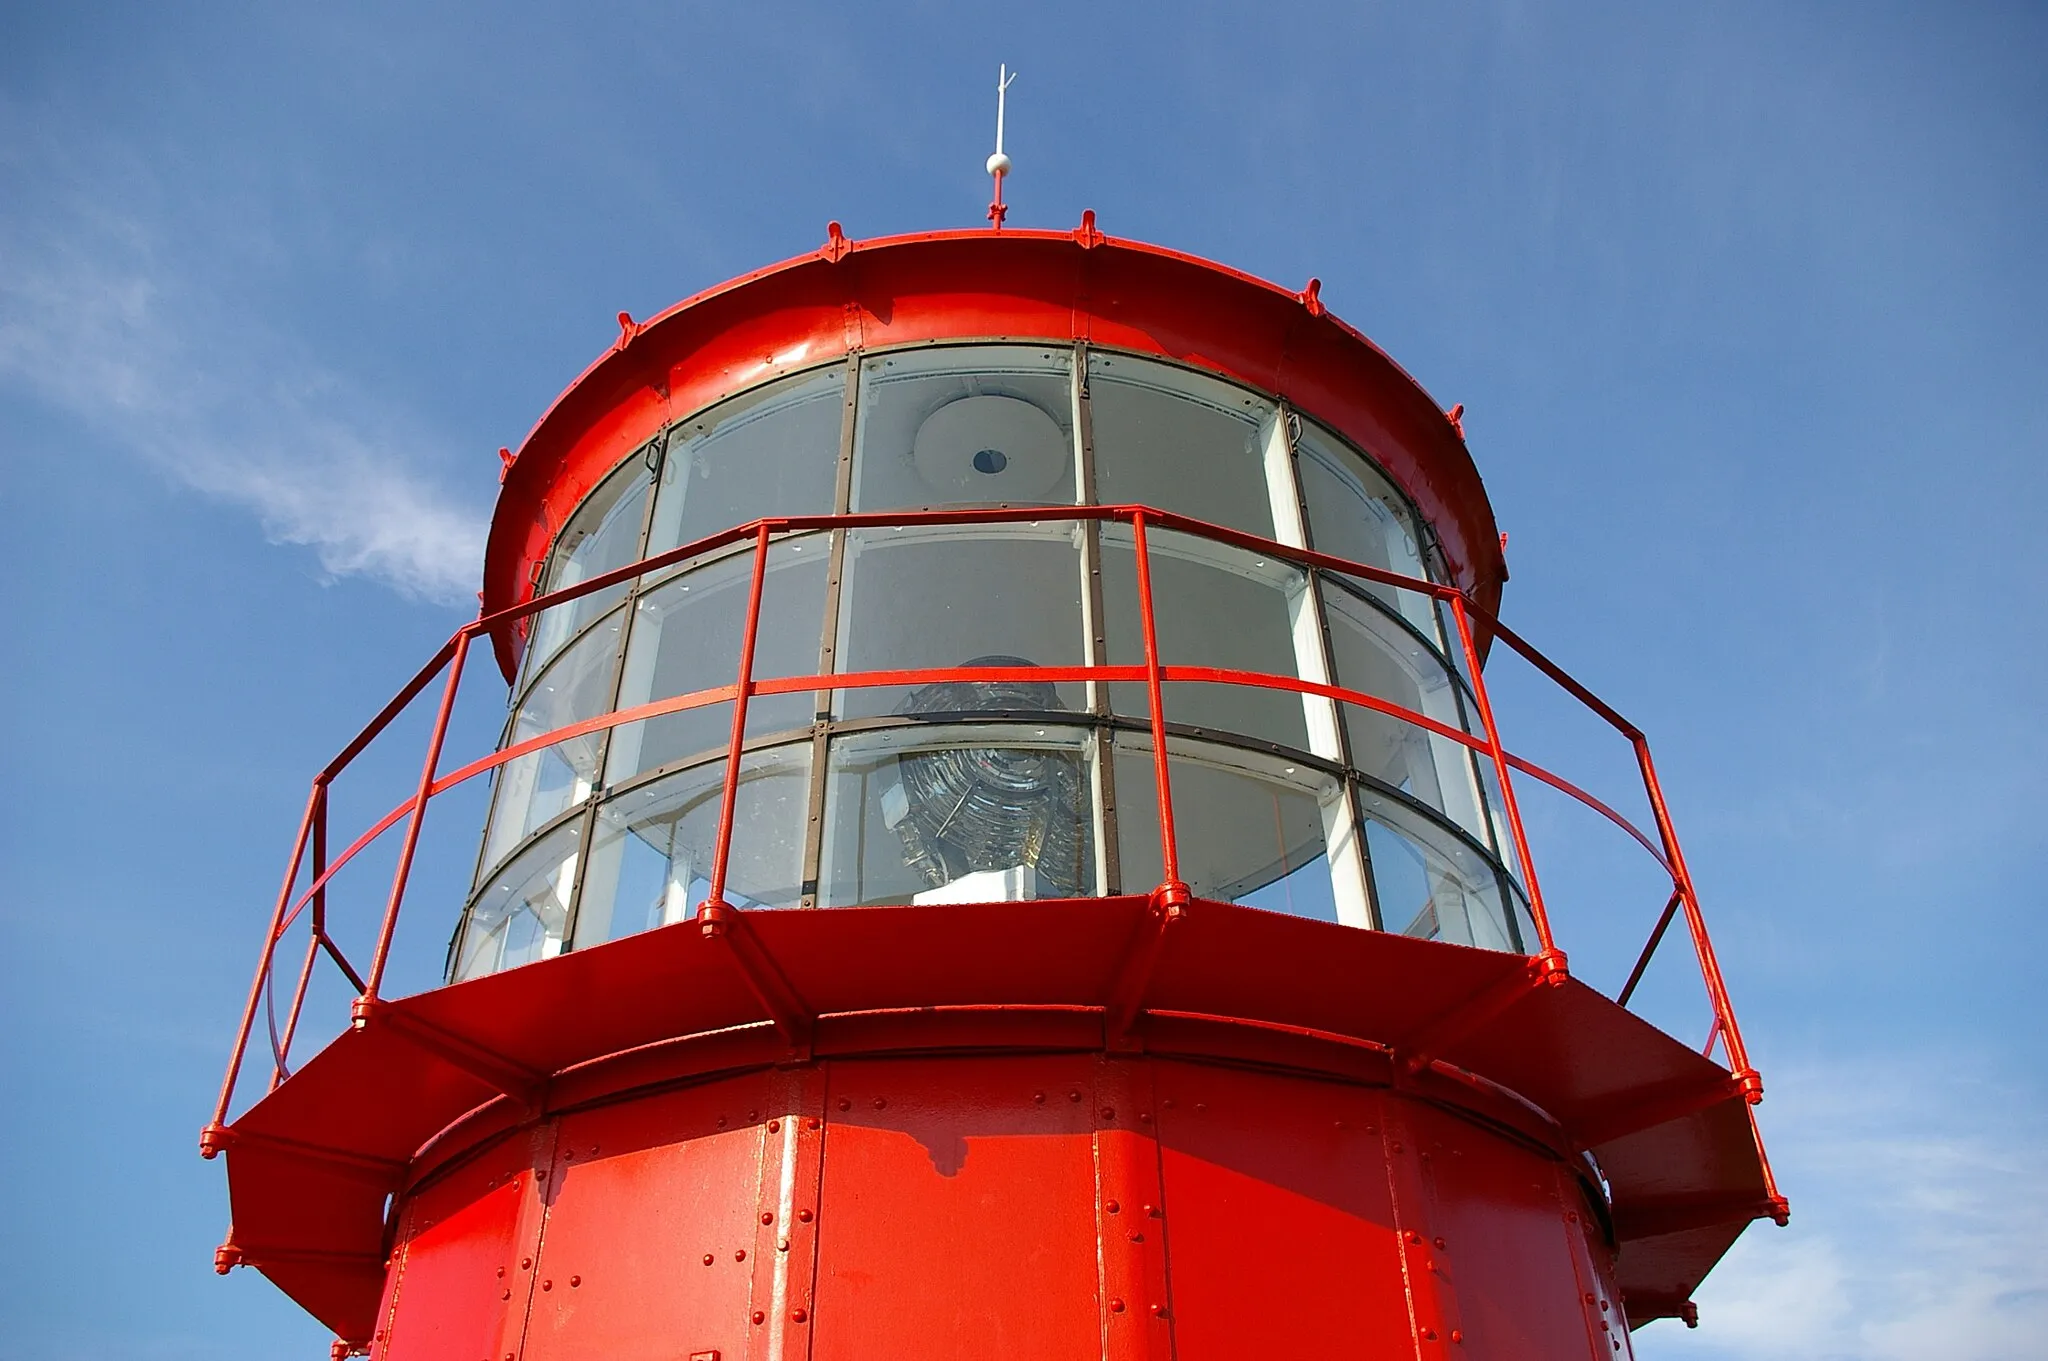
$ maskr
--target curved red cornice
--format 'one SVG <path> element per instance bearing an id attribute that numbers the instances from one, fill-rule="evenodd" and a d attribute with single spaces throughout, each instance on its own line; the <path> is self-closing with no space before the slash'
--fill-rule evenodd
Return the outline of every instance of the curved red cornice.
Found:
<path id="1" fill-rule="evenodd" d="M 601 478 L 663 427 L 739 389 L 844 355 L 850 349 L 949 340 L 1012 338 L 1087 342 L 1191 363 L 1281 396 L 1366 449 L 1409 494 L 1435 529 L 1453 580 L 1492 612 L 1506 575 L 1490 503 L 1454 420 L 1385 352 L 1323 308 L 1314 281 L 1300 294 L 1192 255 L 1101 234 L 1089 214 L 1074 232 L 968 229 L 851 242 L 834 228 L 823 248 L 713 287 L 639 324 L 621 315 L 621 336 L 542 414 L 507 469 L 487 543 L 482 604 L 488 613 L 529 599 L 533 573 L 567 516 Z M 516 666 L 516 643 L 501 633 L 495 651 L 508 677 Z"/>

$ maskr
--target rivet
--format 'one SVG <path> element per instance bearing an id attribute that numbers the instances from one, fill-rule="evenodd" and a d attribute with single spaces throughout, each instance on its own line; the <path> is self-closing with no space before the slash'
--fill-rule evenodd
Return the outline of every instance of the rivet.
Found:
<path id="1" fill-rule="evenodd" d="M 1134 1243 L 1141 1243 L 1145 1240 L 1142 1232 L 1133 1232 L 1130 1236 L 1130 1241 Z"/>
<path id="2" fill-rule="evenodd" d="M 822 1127 L 822 1122 L 820 1118 L 813 1116 L 806 1119 L 806 1127 L 811 1130 L 816 1131 Z"/>
<path id="3" fill-rule="evenodd" d="M 1120 1298 L 1113 1298 L 1110 1303 L 1110 1308 L 1113 1313 L 1121 1313 L 1125 1311 L 1126 1306 L 1124 1301 Z"/>
<path id="4" fill-rule="evenodd" d="M 1140 1112 L 1138 1118 L 1140 1123 L 1150 1123 L 1152 1117 L 1149 1112 Z"/>
<path id="5" fill-rule="evenodd" d="M 1174 1109 L 1176 1105 L 1175 1098 L 1168 1097 L 1163 1100 L 1162 1104 L 1164 1109 Z"/>
<path id="6" fill-rule="evenodd" d="M 842 1111 L 846 1111 L 850 1110 L 852 1104 L 850 1098 L 842 1097 L 837 1102 L 838 1108 Z"/>
<path id="7" fill-rule="evenodd" d="M 737 1263 L 745 1261 L 747 1254 L 745 1249 L 740 1249 L 735 1252 L 734 1259 Z"/>
<path id="8" fill-rule="evenodd" d="M 1106 1121 L 1114 1120 L 1115 1114 L 1114 1108 L 1105 1106 L 1101 1111 L 1101 1118 Z"/>
<path id="9" fill-rule="evenodd" d="M 800 1222 L 809 1223 L 813 1218 L 813 1213 L 810 1209 L 806 1208 L 798 1210 L 797 1217 Z"/>
<path id="10" fill-rule="evenodd" d="M 1107 1213 L 1114 1215 L 1120 1213 L 1120 1202 L 1114 1199 L 1107 1200 L 1104 1207 Z"/>
<path id="11" fill-rule="evenodd" d="M 501 1267 L 496 1270 L 497 1277 L 502 1278 L 505 1276 L 505 1269 Z"/>
<path id="12" fill-rule="evenodd" d="M 879 1111 L 885 1108 L 887 1104 L 886 1097 L 878 1096 L 873 1099 L 872 1104 L 873 1108 Z"/>
<path id="13" fill-rule="evenodd" d="M 780 1131 L 780 1121 L 771 1119 L 768 1123 L 767 1128 L 770 1133 L 775 1133 Z"/>
<path id="14" fill-rule="evenodd" d="M 713 1265 L 715 1260 L 715 1254 L 707 1253 L 703 1255 L 702 1262 L 704 1266 L 709 1267 Z"/>
<path id="15" fill-rule="evenodd" d="M 1158 1218 L 1162 1217 L 1162 1211 L 1157 1207 L 1151 1204 L 1147 1204 L 1142 1207 L 1146 1217 L 1151 1218 Z"/>
<path id="16" fill-rule="evenodd" d="M 1391 1148 L 1394 1153 L 1399 1153 L 1403 1151 L 1403 1145 L 1399 1140 L 1392 1143 Z"/>
<path id="17" fill-rule="evenodd" d="M 758 1119 L 758 1110 L 750 1109 L 747 1113 L 747 1119 L 750 1124 Z"/>
<path id="18" fill-rule="evenodd" d="M 790 1240 L 785 1237 L 778 1240 L 778 1251 L 787 1252 L 790 1248 Z"/>
<path id="19" fill-rule="evenodd" d="M 544 1292 L 552 1290 L 552 1279 L 545 1279 L 542 1283 L 542 1288 Z"/>
<path id="20" fill-rule="evenodd" d="M 1037 1104 L 1043 1104 L 1047 1098 L 1043 1091 L 1038 1091 L 1033 1093 L 1033 1101 Z"/>
<path id="21" fill-rule="evenodd" d="M 501 1300 L 509 1300 L 511 1297 L 511 1290 L 508 1288 L 501 1292 Z"/>
<path id="22" fill-rule="evenodd" d="M 1603 1299 L 1599 1302 L 1599 1306 L 1602 1312 L 1607 1312 L 1610 1306 L 1608 1301 Z"/>
<path id="23" fill-rule="evenodd" d="M 1070 1101 L 1077 1103 L 1082 1100 L 1082 1093 L 1078 1089 L 1070 1091 L 1069 1096 Z"/>
<path id="24" fill-rule="evenodd" d="M 773 1212 L 763 1211 L 760 1216 L 761 1223 L 765 1225 L 773 1224 L 774 1220 L 774 1216 Z"/>
<path id="25" fill-rule="evenodd" d="M 759 1325 L 765 1322 L 765 1312 L 757 1310 L 752 1313 L 752 1323 Z M 512 1361 L 509 1356 L 506 1361 Z"/>
<path id="26" fill-rule="evenodd" d="M 571 1288 L 576 1288 L 580 1287 L 581 1280 L 580 1275 L 572 1275 L 569 1280 L 569 1284 Z"/>
<path id="27" fill-rule="evenodd" d="M 532 1260 L 529 1256 L 521 1259 L 521 1269 L 524 1270 L 530 1269 L 532 1265 Z"/>
<path id="28" fill-rule="evenodd" d="M 728 1117 L 721 1115 L 716 1119 L 716 1127 L 722 1129 L 727 1127 L 729 1123 Z"/>
<path id="29" fill-rule="evenodd" d="M 805 1323 L 808 1318 L 807 1310 L 801 1307 L 796 1307 L 791 1312 L 791 1318 L 793 1322 L 800 1324 Z"/>
<path id="30" fill-rule="evenodd" d="M 1166 1319 L 1168 1316 L 1166 1307 L 1162 1305 L 1156 1304 L 1151 1307 L 1151 1311 L 1155 1318 Z"/>
<path id="31" fill-rule="evenodd" d="M 1205 1112 L 1207 1108 L 1205 1102 L 1201 1102 L 1197 1101 L 1194 1108 L 1198 1112 Z"/>
<path id="32" fill-rule="evenodd" d="M 537 1181 L 544 1181 L 548 1179 L 550 1172 L 546 1169 L 541 1169 L 536 1171 L 535 1176 Z"/>
<path id="33" fill-rule="evenodd" d="M 1422 1335 L 1425 1340 L 1435 1340 L 1437 1335 L 1434 1329 L 1428 1328 L 1423 1328 Z"/>
<path id="34" fill-rule="evenodd" d="M 1334 1127 L 1338 1130 L 1343 1130 L 1348 1126 L 1344 1120 L 1339 1119 L 1334 1122 Z"/>
<path id="35" fill-rule="evenodd" d="M 1575 1212 L 1569 1212 L 1567 1216 L 1568 1223 L 1579 1223 L 1579 1215 Z"/>
<path id="36" fill-rule="evenodd" d="M 1443 1249 L 1447 1246 L 1445 1238 L 1441 1236 L 1436 1236 L 1433 1240 L 1434 1246 L 1439 1249 Z"/>
<path id="37" fill-rule="evenodd" d="M 1596 1297 L 1592 1292 L 1587 1292 L 1584 1296 L 1584 1300 L 1589 1305 L 1596 1303 Z"/>
<path id="38" fill-rule="evenodd" d="M 1462 1331 L 1457 1329 L 1453 1329 L 1450 1334 L 1450 1340 L 1454 1343 L 1462 1343 Z"/>
<path id="39" fill-rule="evenodd" d="M 1410 1230 L 1405 1235 L 1408 1242 L 1412 1244 L 1418 1244 L 1422 1241 L 1421 1236 L 1417 1231 Z"/>

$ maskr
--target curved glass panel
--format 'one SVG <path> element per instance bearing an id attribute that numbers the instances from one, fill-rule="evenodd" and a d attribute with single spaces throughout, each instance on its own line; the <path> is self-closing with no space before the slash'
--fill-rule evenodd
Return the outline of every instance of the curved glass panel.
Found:
<path id="1" fill-rule="evenodd" d="M 1460 731 L 1467 731 L 1467 714 L 1457 686 L 1438 655 L 1374 605 L 1327 578 L 1321 583 L 1336 684 L 1389 701 Z M 1472 753 L 1465 745 L 1406 721 L 1361 706 L 1341 705 L 1353 768 L 1449 816 L 1482 843 L 1491 840 Z"/>
<path id="2" fill-rule="evenodd" d="M 563 945 L 579 859 L 580 820 L 570 820 L 535 843 L 498 874 L 473 899 L 464 922 L 448 975 L 453 983 L 559 954 Z"/>
<path id="3" fill-rule="evenodd" d="M 1524 950 L 1520 927 L 1502 910 L 1501 877 L 1490 860 L 1447 829 L 1434 825 L 1396 800 L 1363 790 L 1360 799 L 1374 890 L 1383 928 L 1397 933 L 1496 950 Z"/>
<path id="4" fill-rule="evenodd" d="M 1295 625 L 1295 611 L 1305 589 L 1305 575 L 1288 564 L 1195 536 L 1169 531 L 1147 531 L 1155 623 L 1161 664 L 1210 667 L 1292 676 L 1302 675 Z M 1308 730 L 1301 696 L 1287 691 L 1208 683 L 1169 683 L 1165 688 L 1165 709 L 1170 721 L 1308 750 Z M 1128 525 L 1104 525 L 1102 543 L 1107 662 L 1117 665 L 1143 665 L 1145 654 L 1136 578 L 1135 545 Z M 1110 685 L 1112 708 L 1119 714 L 1141 719 L 1148 717 L 1145 687 L 1132 682 Z"/>
<path id="5" fill-rule="evenodd" d="M 795 376 L 734 397 L 671 428 L 651 520 L 647 550 L 649 556 L 762 517 L 828 513 L 833 507 L 845 395 L 845 367 L 839 365 Z"/>
<path id="6" fill-rule="evenodd" d="M 852 510 L 869 511 L 905 507 L 1058 504 L 1074 503 L 1074 447 L 1072 435 L 1071 351 L 1019 346 L 975 346 L 898 352 L 869 358 L 862 364 Z"/>
<path id="7" fill-rule="evenodd" d="M 734 683 L 745 629 L 754 555 L 745 551 L 692 567 L 670 578 L 637 600 L 617 707 L 622 709 Z M 829 565 L 829 535 L 817 533 L 774 542 L 770 545 L 753 669 L 756 679 L 811 675 L 817 672 Z M 616 784 L 647 770 L 724 746 L 730 740 L 730 702 L 721 702 L 616 727 L 607 764 L 607 782 Z M 810 725 L 817 705 L 812 691 L 751 697 L 748 709 L 748 733 L 767 733 Z"/>
<path id="8" fill-rule="evenodd" d="M 1309 421 L 1302 419 L 1295 442 L 1298 472 L 1315 550 L 1410 577 L 1429 578 L 1414 517 L 1403 497 L 1384 474 L 1335 436 Z M 1438 638 L 1432 598 L 1423 593 L 1360 580 L 1359 587 L 1385 601 L 1427 637 Z"/>
<path id="9" fill-rule="evenodd" d="M 976 663 L 988 665 L 1081 666 L 1085 661 L 1079 531 L 1071 521 L 1034 525 L 890 527 L 849 531 L 845 553 L 836 670 L 842 672 L 959 667 Z M 945 697 L 956 710 L 1019 709 L 1083 710 L 1086 685 L 1065 682 L 1036 697 L 1013 686 L 955 686 Z M 846 717 L 917 713 L 910 705 L 913 687 L 893 686 L 842 690 L 837 711 Z"/>
<path id="10" fill-rule="evenodd" d="M 1220 745 L 1170 739 L 1168 750 L 1180 875 L 1196 895 L 1330 921 L 1340 920 L 1328 853 L 1325 810 L 1343 797 L 1339 779 L 1322 771 Z M 1115 740 L 1119 861 L 1124 892 L 1148 892 L 1163 878 L 1152 750 L 1149 738 L 1120 733 Z"/>
<path id="11" fill-rule="evenodd" d="M 642 451 L 618 468 L 580 505 L 558 539 L 540 593 L 545 594 L 568 587 L 637 561 L 651 480 Z M 622 599 L 628 587 L 623 583 L 544 611 L 534 620 L 524 672 L 533 676 L 578 630 Z"/>
<path id="12" fill-rule="evenodd" d="M 1149 505 L 1272 539 L 1274 522 L 1268 479 L 1267 440 L 1272 431 L 1276 408 L 1260 396 L 1220 380 L 1164 364 L 1094 351 L 1089 354 L 1089 401 L 1098 503 Z"/>
<path id="13" fill-rule="evenodd" d="M 1052 725 L 991 724 L 942 727 L 906 726 L 837 737 L 831 743 L 825 798 L 820 905 L 1010 901 L 1091 895 L 1095 892 L 1092 749 L 1086 730 Z"/>
<path id="14" fill-rule="evenodd" d="M 574 944 L 580 948 L 684 920 L 709 892 L 726 763 L 718 760 L 671 774 L 607 801 L 599 810 L 574 930 Z M 724 893 L 725 901 L 740 908 L 796 906 L 800 903 L 806 807 L 810 784 L 809 741 L 745 754 L 741 761 Z"/>
<path id="15" fill-rule="evenodd" d="M 530 833 L 589 796 L 598 779 L 598 763 L 606 735 L 601 729 L 522 756 L 497 769 L 493 806 L 481 867 L 487 872 Z M 610 711 L 613 672 L 623 611 L 616 611 L 564 650 L 528 687 L 508 732 L 507 746 Z"/>

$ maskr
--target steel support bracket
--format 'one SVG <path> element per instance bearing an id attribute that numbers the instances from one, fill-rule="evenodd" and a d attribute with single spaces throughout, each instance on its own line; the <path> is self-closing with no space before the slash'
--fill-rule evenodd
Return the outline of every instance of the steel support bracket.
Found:
<path id="1" fill-rule="evenodd" d="M 352 1024 L 357 1031 L 381 1028 L 489 1086 L 528 1111 L 537 1113 L 544 1108 L 548 1076 L 525 1068 L 471 1040 L 400 1011 L 380 999 L 358 997 L 352 1007 Z"/>
<path id="2" fill-rule="evenodd" d="M 1694 1114 L 1741 1094 L 1740 1089 L 1732 1078 L 1719 1078 L 1705 1082 L 1687 1081 L 1651 1087 L 1596 1107 L 1591 1113 L 1568 1122 L 1571 1133 L 1581 1148 L 1588 1150 Z"/>
<path id="3" fill-rule="evenodd" d="M 1521 967 L 1397 1040 L 1393 1046 L 1397 1072 L 1416 1074 L 1430 1067 L 1444 1051 L 1494 1020 L 1543 986 L 1561 986 L 1570 978 L 1564 952 L 1553 949 L 1527 959 Z"/>
<path id="4" fill-rule="evenodd" d="M 1104 1022 L 1106 1050 L 1127 1052 L 1137 1048 L 1132 1034 L 1168 931 L 1183 918 L 1194 897 L 1187 883 L 1171 879 L 1151 891 L 1146 908 L 1125 950 L 1108 991 Z"/>
<path id="5" fill-rule="evenodd" d="M 745 920 L 745 914 L 722 901 L 708 900 L 698 908 L 697 919 L 703 939 L 721 944 L 796 1060 L 804 1060 L 810 1057 L 816 1026 L 816 1015 L 792 986 Z"/>

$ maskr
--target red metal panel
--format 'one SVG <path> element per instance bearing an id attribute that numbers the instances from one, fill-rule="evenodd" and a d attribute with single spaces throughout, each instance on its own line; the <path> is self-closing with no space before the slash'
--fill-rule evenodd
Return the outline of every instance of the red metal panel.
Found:
<path id="1" fill-rule="evenodd" d="M 1371 1090 L 1285 1077 L 1174 1063 L 1158 1065 L 1159 1121 L 1177 1350 L 1181 1361 L 1236 1361 L 1244 1357 L 1366 1356 L 1392 1358 L 1415 1355 L 1395 1236 L 1394 1211 L 1378 1144 L 1383 1101 Z"/>
<path id="2" fill-rule="evenodd" d="M 667 1361 L 710 1350 L 732 1359 L 748 1355 L 760 1255 L 758 1213 L 774 1201 L 774 1187 L 763 1185 L 784 1120 L 774 1074 L 756 1074 L 562 1118 L 545 1199 L 547 1209 L 523 1361 L 600 1357 L 613 1361 Z"/>
<path id="3" fill-rule="evenodd" d="M 1560 1187 L 1556 1164 L 1542 1155 L 1483 1132 L 1453 1116 L 1416 1103 L 1401 1102 L 1388 1129 L 1388 1157 L 1414 1159 L 1428 1202 L 1414 1229 L 1428 1239 L 1432 1267 L 1455 1289 L 1464 1354 L 1490 1361 L 1566 1361 L 1570 1358 L 1605 1358 L 1611 1354 L 1589 1318 L 1576 1264 L 1584 1207 L 1575 1194 Z"/>
<path id="4" fill-rule="evenodd" d="M 1100 1345 L 1093 1140 L 1099 1059 L 1091 1057 L 991 1058 L 969 1064 L 942 1060 L 835 1061 L 830 1065 L 823 1181 L 819 1207 L 814 1361 L 925 1357 L 1019 1361 L 1099 1355 Z"/>
<path id="5" fill-rule="evenodd" d="M 1097 1079 L 1095 1151 L 1099 1286 L 1103 1356 L 1118 1361 L 1173 1361 L 1178 1324 L 1168 1266 L 1169 1229 L 1157 1129 L 1155 1066 L 1145 1061 L 1105 1061 Z"/>
<path id="6" fill-rule="evenodd" d="M 445 1358 L 495 1359 L 516 1352 L 532 1286 L 540 1216 L 537 1189 L 550 1161 L 553 1131 L 544 1125 L 503 1140 L 411 1196 L 406 1204 L 380 1328 L 371 1353 L 376 1361 L 441 1361 Z"/>

